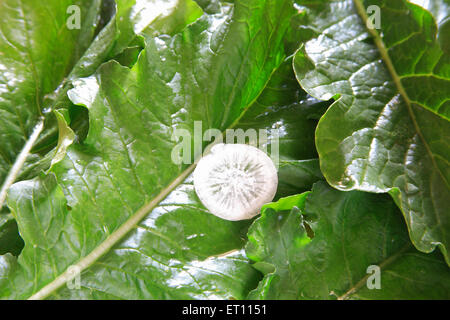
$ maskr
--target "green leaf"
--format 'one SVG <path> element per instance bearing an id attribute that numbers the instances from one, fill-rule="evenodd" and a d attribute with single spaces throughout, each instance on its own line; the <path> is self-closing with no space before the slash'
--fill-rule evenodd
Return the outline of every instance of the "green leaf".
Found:
<path id="1" fill-rule="evenodd" d="M 281 199 L 276 203 L 266 205 L 261 215 L 249 229 L 249 242 L 246 248 L 246 254 L 265 275 L 256 290 L 252 291 L 249 297 L 253 299 L 443 299 L 450 299 L 450 272 L 439 252 L 428 254 L 421 253 L 414 249 L 409 240 L 407 231 L 396 206 L 388 196 L 365 193 L 357 191 L 343 192 L 332 189 L 323 182 L 319 182 L 314 187 L 312 192 Z M 372 269 L 368 266 L 378 266 L 380 271 L 380 289 L 368 287 L 374 284 Z"/>
<path id="2" fill-rule="evenodd" d="M 17 265 L 17 259 L 12 254 L 8 253 L 4 255 L 0 255 L 0 285 L 2 285 L 9 282 L 9 277 L 14 271 Z M 10 286 L 5 294 L 9 295 L 13 293 L 9 290 L 11 290 Z"/>
<path id="3" fill-rule="evenodd" d="M 70 104 L 66 95 L 71 86 L 71 81 L 81 77 L 87 77 L 94 73 L 99 65 L 121 51 L 137 37 L 133 32 L 139 27 L 149 35 L 164 32 L 176 32 L 201 15 L 201 10 L 193 1 L 183 0 L 156 3 L 155 1 L 118 1 L 118 14 L 108 22 L 110 5 L 109 1 L 94 0 L 84 1 L 71 0 L 63 1 L 52 0 L 41 3 L 29 1 L 8 0 L 0 4 L 0 19 L 4 22 L 0 32 L 0 64 L 4 75 L 0 79 L 0 85 L 4 88 L 0 92 L 0 111 L 2 115 L 0 122 L 0 179 L 1 185 L 41 115 L 46 117 L 45 129 L 36 142 L 32 151 L 28 158 L 20 178 L 26 178 L 32 172 L 47 168 L 57 142 L 58 132 L 58 124 L 50 111 L 59 108 L 68 108 Z M 68 24 L 76 11 L 69 10 L 73 4 L 80 9 L 80 28 L 69 28 Z M 144 7 L 151 8 L 151 16 L 142 11 Z M 106 26 L 98 33 L 97 24 L 100 28 L 106 22 Z M 116 24 L 116 17 L 120 22 Z"/>
<path id="4" fill-rule="evenodd" d="M 160 10 L 164 13 L 156 16 L 154 20 L 140 32 L 145 37 L 149 37 L 158 36 L 164 34 L 173 35 L 183 30 L 188 25 L 192 23 L 203 15 L 203 10 L 198 6 L 196 2 L 192 0 L 186 1 L 177 0 L 172 2 L 174 3 L 170 9 Z M 152 13 L 154 10 L 152 4 L 147 4 L 142 7 L 151 8 Z M 146 18 L 147 18 L 144 11 L 140 16 Z M 141 22 L 135 22 L 134 25 L 139 25 Z M 134 31 L 138 34 L 138 29 Z M 159 2 L 154 0 L 150 2 Z M 165 3 L 161 6 L 167 6 Z"/>
<path id="5" fill-rule="evenodd" d="M 436 0 L 432 1 L 426 0 L 410 0 L 410 2 L 423 7 L 431 13 L 435 19 L 438 26 L 450 15 L 450 1 L 448 0 Z"/>
<path id="6" fill-rule="evenodd" d="M 198 202 L 189 179 L 193 166 L 175 164 L 171 160 L 171 151 L 177 142 L 170 139 L 176 127 L 193 133 L 195 120 L 203 121 L 203 130 L 213 127 L 223 130 L 233 125 L 260 94 L 272 74 L 284 58 L 283 37 L 290 20 L 292 9 L 290 1 L 255 1 L 222 4 L 219 14 L 207 14 L 175 36 L 149 38 L 135 65 L 130 69 L 112 61 L 101 66 L 94 76 L 76 81 L 69 95 L 74 104 L 85 105 L 89 111 L 89 132 L 84 142 L 72 145 L 63 160 L 52 167 L 52 174 L 13 185 L 7 202 L 15 216 L 26 245 L 18 260 L 18 266 L 8 280 L 0 285 L 0 296 L 10 298 L 80 297 L 85 298 L 182 298 L 243 298 L 259 278 L 239 251 L 243 246 L 248 222 L 236 223 L 222 220 L 210 214 Z M 63 289 L 70 275 L 71 264 L 82 270 L 80 291 Z"/>
<path id="7" fill-rule="evenodd" d="M 24 245 L 23 241 L 20 237 L 18 233 L 18 228 L 16 223 L 14 219 L 11 214 L 0 214 L 0 255 L 3 255 L 7 253 L 10 253 L 16 256 L 20 253 Z"/>
<path id="8" fill-rule="evenodd" d="M 340 190 L 359 190 L 373 192 L 389 192 L 403 212 L 413 244 L 422 252 L 431 252 L 436 246 L 440 247 L 448 264 L 450 244 L 449 170 L 450 148 L 446 140 L 450 135 L 448 118 L 449 73 L 449 56 L 442 52 L 436 41 L 436 27 L 430 14 L 421 8 L 403 1 L 372 2 L 381 6 L 382 29 L 380 33 L 366 27 L 364 21 L 367 17 L 362 2 L 343 1 L 328 3 L 316 1 L 308 3 L 304 8 L 304 27 L 312 30 L 313 38 L 305 43 L 295 55 L 294 65 L 298 80 L 304 89 L 314 97 L 324 100 L 339 95 L 339 100 L 334 103 L 320 121 L 316 133 L 316 143 L 321 163 L 321 170 L 329 183 Z"/>
<path id="9" fill-rule="evenodd" d="M 45 115 L 50 107 L 46 95 L 53 93 L 59 86 L 94 37 L 95 23 L 98 19 L 98 11 L 101 1 L 95 0 L 86 1 L 54 0 L 41 2 L 29 1 L 7 0 L 0 3 L 0 19 L 2 23 L 0 30 L 0 141 L 0 184 L 2 184 L 16 157 L 30 135 L 40 116 Z M 66 12 L 70 5 L 77 5 L 81 10 L 82 22 L 79 29 L 70 30 L 65 24 L 70 15 Z M 47 148 L 43 142 L 39 151 L 39 145 L 34 151 L 38 158 L 46 153 Z M 52 119 L 48 119 L 48 129 L 52 127 Z"/>
<path id="10" fill-rule="evenodd" d="M 292 68 L 292 58 L 290 57 L 278 68 L 256 102 L 249 109 L 236 125 L 236 129 L 249 130 L 262 130 L 267 133 L 267 140 L 264 144 L 259 134 L 259 144 L 263 143 L 270 154 L 278 152 L 279 159 L 278 176 L 279 182 L 276 198 L 282 197 L 310 190 L 314 182 L 323 179 L 319 166 L 319 162 L 314 142 L 314 135 L 317 124 L 317 120 L 326 110 L 330 103 L 317 100 L 306 94 L 299 86 Z M 278 135 L 274 134 L 273 129 L 278 130 Z"/>
<path id="11" fill-rule="evenodd" d="M 438 27 L 438 31 L 437 38 L 442 49 L 448 56 L 450 53 L 450 37 L 448 36 L 450 33 L 450 0 L 441 0 L 429 1 L 419 0 L 409 1 L 423 7 L 432 13 L 433 17 L 434 17 Z"/>
<path id="12" fill-rule="evenodd" d="M 247 228 L 249 222 L 235 223 L 217 218 L 205 210 L 197 198 L 191 181 L 187 180 L 153 210 L 138 226 L 131 228 L 133 232 L 81 275 L 82 287 L 78 290 L 70 290 L 65 286 L 50 298 L 72 298 L 107 299 L 111 298 L 134 299 L 239 298 L 243 298 L 259 279 L 258 275 L 250 266 L 239 250 L 243 245 Z M 23 293 L 36 291 L 38 283 L 50 282 L 63 272 L 65 267 L 71 265 L 73 257 L 87 255 L 90 244 L 81 241 L 91 242 L 102 236 L 103 230 L 94 228 L 92 215 L 98 213 L 86 211 L 82 218 L 76 207 L 68 207 L 64 192 L 51 174 L 38 180 L 19 182 L 12 187 L 11 198 L 19 201 L 8 203 L 13 209 L 26 245 L 18 260 L 20 267 L 24 269 L 10 275 L 8 280 Z M 24 298 L 16 290 L 10 297 Z M 105 219 L 113 219 L 112 215 L 105 215 Z M 8 291 L 10 287 L 6 285 L 4 289 Z"/>
<path id="13" fill-rule="evenodd" d="M 70 77 L 71 80 L 92 75 L 100 64 L 113 58 L 119 61 L 126 59 L 133 59 L 127 55 L 136 56 L 135 51 L 140 51 L 143 45 L 142 34 L 151 37 L 165 33 L 170 34 L 174 34 L 182 30 L 185 26 L 194 21 L 203 13 L 193 0 L 171 0 L 167 1 L 151 0 L 117 0 L 112 9 L 107 6 L 106 10 L 114 9 L 114 13 L 110 19 L 92 43 L 84 55 L 78 62 L 72 71 Z M 134 50 L 125 54 L 123 51 Z"/>
<path id="14" fill-rule="evenodd" d="M 143 35 L 150 37 L 166 34 L 172 35 L 180 31 L 187 25 L 193 22 L 202 15 L 202 9 L 192 0 L 171 0 L 167 1 L 153 0 L 117 0 L 117 11 L 114 23 L 118 34 L 111 50 L 110 56 L 114 56 L 120 53 L 134 42 L 139 42 L 138 38 Z"/>
<path id="15" fill-rule="evenodd" d="M 325 180 L 320 170 L 319 159 L 310 159 L 308 160 L 281 160 L 279 165 L 278 176 L 279 181 L 277 190 L 276 199 L 301 192 L 304 192 L 311 189 L 312 186 L 316 181 Z"/>

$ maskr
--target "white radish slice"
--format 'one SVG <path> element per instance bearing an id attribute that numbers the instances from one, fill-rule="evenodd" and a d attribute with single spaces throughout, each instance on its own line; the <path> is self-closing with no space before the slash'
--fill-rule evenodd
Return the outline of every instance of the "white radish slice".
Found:
<path id="1" fill-rule="evenodd" d="M 213 214 L 221 218 L 234 221 L 252 218 L 259 213 L 262 206 L 274 198 L 278 183 L 277 171 L 273 162 L 264 152 L 255 147 L 244 144 L 219 144 L 212 147 L 210 152 L 200 160 L 193 174 L 196 193 L 205 207 Z"/>

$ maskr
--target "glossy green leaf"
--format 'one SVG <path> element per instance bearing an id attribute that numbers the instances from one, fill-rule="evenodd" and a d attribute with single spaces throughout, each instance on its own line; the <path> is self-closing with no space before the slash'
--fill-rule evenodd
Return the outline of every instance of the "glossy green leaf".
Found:
<path id="1" fill-rule="evenodd" d="M 197 198 L 193 189 L 192 181 L 187 180 L 153 210 L 138 226 L 131 228 L 132 233 L 119 243 L 101 259 L 95 263 L 81 275 L 81 288 L 69 290 L 70 282 L 49 298 L 96 299 L 177 299 L 202 298 L 243 298 L 259 279 L 259 274 L 249 266 L 247 260 L 239 251 L 245 240 L 245 234 L 249 222 L 235 223 L 219 219 L 205 210 Z M 8 284 L 1 290 L 11 290 L 11 297 L 25 298 L 17 293 L 35 291 L 37 285 L 35 275 L 40 283 L 52 281 L 73 263 L 72 257 L 86 255 L 90 245 L 81 241 L 92 242 L 105 231 L 100 229 L 96 230 L 91 223 L 97 219 L 86 214 L 81 221 L 76 207 L 68 206 L 63 192 L 53 176 L 49 175 L 38 180 L 17 183 L 12 189 L 11 198 L 19 201 L 9 203 L 14 211 L 26 244 L 25 248 L 18 261 L 22 270 L 9 275 L 8 279 L 16 289 L 14 293 Z M 92 215 L 97 212 L 88 212 Z"/>
<path id="2" fill-rule="evenodd" d="M 450 15 L 450 1 L 448 0 L 410 0 L 409 2 L 413 3 L 420 6 L 429 11 L 433 15 L 438 26 Z"/>
<path id="3" fill-rule="evenodd" d="M 450 36 L 449 38 L 450 30 L 450 0 L 432 0 L 434 1 L 426 0 L 414 0 L 409 2 L 411 2 L 421 6 L 431 12 L 436 22 L 438 27 L 438 31 L 437 38 L 442 49 L 447 55 L 450 54 Z"/>
<path id="4" fill-rule="evenodd" d="M 311 189 L 312 186 L 316 181 L 325 180 L 320 170 L 319 159 L 310 159 L 308 160 L 281 160 L 279 165 L 278 176 L 279 181 L 278 186 L 277 193 L 275 198 L 285 197 L 300 192 L 304 192 Z"/>
<path id="5" fill-rule="evenodd" d="M 3 255 L 7 253 L 10 253 L 16 256 L 20 253 L 22 249 L 24 244 L 18 233 L 18 228 L 16 223 L 14 219 L 11 214 L 0 214 L 0 255 Z"/>
<path id="6" fill-rule="evenodd" d="M 142 38 L 143 34 L 150 37 L 157 35 L 164 34 L 173 34 L 182 30 L 185 26 L 194 21 L 203 13 L 193 0 L 172 0 L 168 1 L 148 0 L 116 0 L 113 6 L 106 1 L 107 11 L 113 11 L 111 18 L 101 30 L 84 55 L 78 62 L 74 68 L 70 76 L 71 80 L 92 75 L 100 64 L 113 58 L 119 60 L 129 58 L 127 55 L 123 55 L 123 51 L 131 48 L 135 49 L 139 52 L 144 44 Z"/>
<path id="7" fill-rule="evenodd" d="M 17 266 L 17 259 L 10 253 L 8 253 L 4 255 L 0 255 L 0 283 L 3 287 L 4 284 L 9 282 L 9 277 L 15 270 Z M 5 294 L 10 295 L 12 294 L 11 290 L 11 286 L 6 293 L 5 291 Z"/>
<path id="8" fill-rule="evenodd" d="M 4 0 L 0 4 L 0 139 L 0 186 L 16 158 L 41 116 L 48 115 L 48 111 L 52 104 L 51 94 L 59 87 L 88 46 L 95 33 L 95 25 L 99 18 L 100 0 L 79 1 L 66 0 L 34 1 Z M 42 134 L 42 138 L 37 144 L 31 157 L 39 160 L 49 149 L 48 144 L 56 140 L 54 133 L 54 119 L 47 116 L 47 131 Z M 66 24 L 71 14 L 68 10 L 71 5 L 76 5 L 80 11 L 81 20 L 80 28 L 69 29 Z"/>
<path id="9" fill-rule="evenodd" d="M 156 3 L 155 1 L 117 1 L 118 12 L 110 22 L 111 1 L 92 0 L 88 1 L 46 1 L 42 2 L 7 0 L 0 5 L 2 25 L 0 32 L 0 70 L 4 72 L 0 78 L 1 90 L 0 110 L 2 114 L 0 125 L 0 182 L 2 183 L 41 115 L 46 117 L 45 131 L 39 137 L 20 174 L 22 179 L 39 170 L 48 168 L 49 159 L 54 155 L 47 153 L 55 147 L 58 139 L 57 122 L 50 110 L 60 108 L 68 108 L 70 104 L 67 98 L 67 92 L 71 87 L 71 81 L 81 77 L 86 77 L 95 72 L 98 66 L 123 49 L 137 37 L 132 30 L 157 33 L 178 31 L 201 15 L 201 10 L 194 2 L 187 0 L 180 0 Z M 141 10 L 151 7 L 152 15 L 146 14 Z M 78 13 L 79 9 L 80 26 L 75 25 Z M 107 24 L 101 31 L 97 29 L 103 24 Z M 121 22 L 116 24 L 116 17 Z"/>
<path id="10" fill-rule="evenodd" d="M 111 49 L 110 56 L 114 56 L 120 53 L 133 43 L 140 43 L 139 37 L 146 36 L 155 36 L 163 34 L 167 34 L 172 35 L 180 31 L 187 25 L 193 22 L 202 15 L 202 9 L 192 0 L 171 0 L 167 1 L 153 0 L 117 0 L 117 13 L 111 24 L 115 24 L 112 26 L 116 31 L 117 35 Z"/>
<path id="11" fill-rule="evenodd" d="M 146 26 L 147 34 L 150 35 L 149 25 L 154 33 L 181 29 L 200 15 L 201 11 L 194 3 L 188 0 L 173 1 L 157 8 L 152 8 L 154 16 L 139 16 L 124 20 L 124 16 L 132 11 L 137 12 L 137 7 L 148 5 L 147 1 L 127 2 L 129 12 L 120 11 L 117 17 L 121 21 L 120 25 L 116 25 L 115 5 L 114 1 L 99 1 L 49 2 L 44 5 L 36 3 L 13 1 L 2 4 L 9 9 L 2 12 L 4 22 L 21 17 L 20 13 L 30 12 L 31 21 L 22 21 L 23 29 L 3 27 L 3 43 L 1 47 L 5 61 L 4 68 L 11 68 L 14 72 L 4 73 L 5 87 L 3 104 L 5 115 L 0 121 L 4 121 L 0 142 L 0 182 L 1 186 L 7 173 L 16 181 L 33 178 L 63 157 L 66 148 L 74 138 L 67 125 L 61 123 L 61 119 L 49 110 L 60 108 L 74 110 L 66 94 L 71 87 L 71 82 L 79 78 L 91 75 L 99 65 L 109 59 L 117 43 L 126 44 L 124 36 L 133 39 L 131 34 L 126 35 L 126 30 L 132 29 L 138 24 Z M 46 116 L 45 128 L 38 138 L 26 160 L 18 172 L 12 172 L 11 166 L 37 120 L 42 115 Z M 70 124 L 77 134 L 82 134 L 77 138 L 83 141 L 88 121 L 88 116 L 80 111 Z M 80 15 L 81 29 L 72 29 L 68 27 L 72 15 L 77 14 L 77 8 L 81 8 Z M 134 60 L 131 55 L 127 55 L 128 61 L 119 60 L 123 63 L 133 64 L 142 48 L 138 48 Z M 5 181 L 0 200 L 0 208 L 3 204 L 3 196 L 10 183 Z M 59 16 L 52 25 L 50 16 Z M 119 8 L 123 8 L 125 1 L 118 1 Z M 27 67 L 26 60 L 30 60 Z M 24 42 L 25 37 L 29 43 Z"/>
<path id="12" fill-rule="evenodd" d="M 287 58 L 272 76 L 265 89 L 257 100 L 239 121 L 235 129 L 250 130 L 256 130 L 258 134 L 261 129 L 268 133 L 266 142 L 259 134 L 259 145 L 263 144 L 270 154 L 278 152 L 279 161 L 278 172 L 279 183 L 276 198 L 282 197 L 310 190 L 314 182 L 323 179 L 319 166 L 319 162 L 314 142 L 314 135 L 318 120 L 331 103 L 317 100 L 306 94 L 299 86 L 292 68 L 292 58 Z M 273 131 L 277 129 L 277 134 Z"/>
<path id="13" fill-rule="evenodd" d="M 403 212 L 413 243 L 422 252 L 432 252 L 436 245 L 441 248 L 448 263 L 450 244 L 450 188 L 449 149 L 450 124 L 446 119 L 448 115 L 449 77 L 449 56 L 441 50 L 436 40 L 436 26 L 431 15 L 421 7 L 397 0 L 364 2 L 340 1 L 329 3 L 318 1 L 308 2 L 303 9 L 304 27 L 312 30 L 312 38 L 303 45 L 296 54 L 294 65 L 298 80 L 304 89 L 314 97 L 325 100 L 335 96 L 340 96 L 321 119 L 316 132 L 316 142 L 323 174 L 331 185 L 342 190 L 355 189 L 372 192 L 389 192 Z M 381 7 L 381 32 L 366 27 L 366 8 L 370 3 Z"/>
<path id="14" fill-rule="evenodd" d="M 318 182 L 314 187 L 312 192 L 281 199 L 275 203 L 266 205 L 261 215 L 249 229 L 249 242 L 246 247 L 246 254 L 265 275 L 258 288 L 251 292 L 249 298 L 254 299 L 445 299 L 450 298 L 450 272 L 440 253 L 426 254 L 418 252 L 410 243 L 407 231 L 396 206 L 388 196 L 365 193 L 357 191 L 343 192 L 331 188 L 322 182 Z M 379 287 L 375 279 L 375 269 L 379 268 Z"/>
<path id="15" fill-rule="evenodd" d="M 244 243 L 247 222 L 235 223 L 222 220 L 202 209 L 193 191 L 189 176 L 193 166 L 175 164 L 171 159 L 171 152 L 176 143 L 171 137 L 175 129 L 181 128 L 193 133 L 195 120 L 202 121 L 203 130 L 213 127 L 223 130 L 233 124 L 260 94 L 272 74 L 284 58 L 283 37 L 290 20 L 292 9 L 290 1 L 260 1 L 223 3 L 219 13 L 207 14 L 175 36 L 149 38 L 135 65 L 130 69 L 112 61 L 102 65 L 94 76 L 76 81 L 68 94 L 74 103 L 86 106 L 89 111 L 89 133 L 83 143 L 76 143 L 69 148 L 65 159 L 53 166 L 51 175 L 15 184 L 11 190 L 8 203 L 23 235 L 25 247 L 18 259 L 18 267 L 0 286 L 0 296 L 7 298 L 68 298 L 232 298 L 243 298 L 258 279 L 258 275 L 239 251 Z M 71 264 L 82 269 L 80 290 L 66 290 L 65 285 L 71 274 Z"/>

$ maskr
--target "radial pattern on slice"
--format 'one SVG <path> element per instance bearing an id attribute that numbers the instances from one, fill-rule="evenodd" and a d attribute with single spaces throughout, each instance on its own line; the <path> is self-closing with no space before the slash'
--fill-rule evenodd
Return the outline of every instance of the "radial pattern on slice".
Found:
<path id="1" fill-rule="evenodd" d="M 200 160 L 194 174 L 194 183 L 197 194 L 204 205 L 214 214 L 224 219 L 231 220 L 237 220 L 250 219 L 258 213 L 262 205 L 272 200 L 276 192 L 278 180 L 275 166 L 271 159 L 262 151 L 253 146 L 242 144 L 220 144 L 213 147 L 210 153 Z"/>

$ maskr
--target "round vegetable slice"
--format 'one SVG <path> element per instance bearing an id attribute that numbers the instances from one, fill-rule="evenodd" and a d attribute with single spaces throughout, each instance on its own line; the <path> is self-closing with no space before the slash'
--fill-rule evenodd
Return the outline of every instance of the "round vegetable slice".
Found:
<path id="1" fill-rule="evenodd" d="M 254 146 L 242 144 L 218 144 L 213 147 L 210 152 L 200 160 L 194 172 L 194 186 L 197 194 L 204 206 L 213 214 L 221 218 L 234 221 L 248 219 L 258 214 L 262 206 L 273 199 L 277 190 L 278 180 L 276 167 L 268 155 Z"/>

